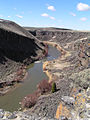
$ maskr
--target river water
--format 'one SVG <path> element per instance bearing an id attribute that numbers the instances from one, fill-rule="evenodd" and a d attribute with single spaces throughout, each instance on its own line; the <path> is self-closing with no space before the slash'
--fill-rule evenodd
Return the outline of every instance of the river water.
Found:
<path id="1" fill-rule="evenodd" d="M 48 61 L 55 59 L 57 59 L 60 55 L 60 53 L 55 47 L 49 46 L 48 51 L 48 56 L 44 59 L 40 61 L 38 61 L 30 65 L 28 71 L 27 70 L 28 74 L 27 77 L 23 82 L 23 83 L 18 84 L 17 87 L 14 88 L 9 92 L 5 95 L 4 96 L 0 96 L 0 108 L 4 109 L 5 110 L 11 111 L 12 112 L 18 110 L 20 108 L 20 104 L 19 104 L 22 99 L 27 95 L 34 92 L 36 89 L 37 84 L 42 80 L 45 79 L 49 80 L 48 79 L 47 75 L 43 72 L 42 65 L 43 67 L 43 62 Z"/>

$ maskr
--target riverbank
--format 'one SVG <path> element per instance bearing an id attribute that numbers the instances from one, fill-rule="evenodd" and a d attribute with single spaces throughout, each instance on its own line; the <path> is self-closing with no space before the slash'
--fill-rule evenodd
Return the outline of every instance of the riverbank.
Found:
<path id="1" fill-rule="evenodd" d="M 10 75 L 8 79 L 8 81 L 2 82 L 0 84 L 1 88 L 0 88 L 0 97 L 1 95 L 4 95 L 7 93 L 12 89 L 12 87 L 16 87 L 17 86 L 17 83 L 20 83 L 23 82 L 23 80 L 27 77 L 26 66 L 21 66 L 20 68 L 18 68 L 17 71 L 11 74 Z M 12 77 L 13 76 L 13 77 Z M 11 77 L 11 78 L 10 77 Z M 9 80 L 10 79 L 10 80 Z"/>
<path id="2" fill-rule="evenodd" d="M 44 41 L 45 44 L 50 45 L 54 47 L 60 52 L 60 56 L 56 59 L 51 61 L 46 61 L 46 62 L 44 62 L 44 64 L 43 64 L 43 71 L 46 73 L 47 76 L 49 77 L 49 82 L 54 82 L 57 79 L 57 75 L 54 74 L 52 74 L 52 71 L 50 70 L 50 68 L 54 69 L 53 66 L 49 66 L 52 65 L 52 63 L 54 63 L 57 64 L 58 67 L 58 63 L 56 62 L 54 62 L 60 58 L 60 59 L 64 59 L 66 56 L 69 56 L 70 53 L 68 51 L 66 51 L 58 44 L 54 42 L 47 42 L 47 41 Z M 60 64 L 59 64 L 60 65 Z M 63 66 L 63 65 L 62 65 Z M 60 66 L 61 67 L 61 66 Z"/>

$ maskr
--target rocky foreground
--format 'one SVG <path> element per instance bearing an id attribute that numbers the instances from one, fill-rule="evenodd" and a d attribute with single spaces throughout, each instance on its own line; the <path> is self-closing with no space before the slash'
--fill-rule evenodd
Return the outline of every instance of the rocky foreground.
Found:
<path id="1" fill-rule="evenodd" d="M 12 113 L 7 111 L 5 111 L 2 109 L 0 109 L 0 120 L 56 120 L 56 119 L 48 117 L 41 117 L 36 114 L 33 113 L 29 115 L 27 113 L 21 112 L 20 111 L 16 112 L 16 111 Z"/>

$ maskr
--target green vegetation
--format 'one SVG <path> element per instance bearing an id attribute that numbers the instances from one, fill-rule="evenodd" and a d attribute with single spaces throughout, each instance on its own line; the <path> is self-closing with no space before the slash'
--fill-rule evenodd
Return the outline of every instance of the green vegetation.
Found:
<path id="1" fill-rule="evenodd" d="M 52 85 L 52 93 L 56 92 L 57 88 L 56 89 L 56 84 L 55 81 Z"/>

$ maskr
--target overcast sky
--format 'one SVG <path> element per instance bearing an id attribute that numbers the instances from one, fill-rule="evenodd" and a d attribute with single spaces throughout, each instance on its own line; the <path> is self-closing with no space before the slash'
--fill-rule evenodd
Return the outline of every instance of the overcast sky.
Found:
<path id="1" fill-rule="evenodd" d="M 90 30 L 90 0 L 0 0 L 0 17 L 1 19 L 5 19 L 12 20 L 23 26 L 38 27 L 55 27 L 66 28 L 82 30 Z"/>

